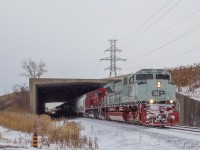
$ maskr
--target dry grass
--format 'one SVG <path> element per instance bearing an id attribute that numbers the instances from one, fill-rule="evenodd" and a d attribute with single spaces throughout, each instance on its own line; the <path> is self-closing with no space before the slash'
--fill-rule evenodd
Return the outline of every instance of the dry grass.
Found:
<path id="1" fill-rule="evenodd" d="M 186 66 L 182 66 L 174 68 L 171 68 L 167 70 L 172 74 L 172 82 L 178 86 L 178 87 L 185 86 L 191 86 L 191 88 L 196 88 L 194 87 L 200 86 L 198 83 L 199 80 L 200 80 L 200 63 L 196 64 Z M 198 84 L 192 85 L 195 83 L 196 83 Z"/>
<path id="2" fill-rule="evenodd" d="M 5 110 L 11 109 L 9 110 L 14 111 L 14 109 L 17 111 L 24 112 L 28 112 L 29 110 L 29 105 L 30 101 L 29 97 L 29 92 L 27 91 L 23 92 L 16 92 L 9 94 L 1 96 L 0 97 L 0 110 L 4 110 L 7 109 Z M 20 108 L 20 109 L 17 108 L 21 107 Z"/>
<path id="3" fill-rule="evenodd" d="M 36 115 L 32 115 L 27 113 L 19 113 L 15 112 L 1 111 L 0 114 L 1 115 L 0 120 L 0 125 L 11 129 L 20 131 L 30 133 L 35 132 L 33 131 L 38 130 L 38 132 L 42 131 L 42 133 L 46 133 L 46 130 L 48 130 L 48 128 L 51 128 L 52 121 L 51 120 L 48 116 L 44 115 L 39 115 L 41 116 Z"/>
<path id="4" fill-rule="evenodd" d="M 29 111 L 29 92 L 17 92 L 15 93 L 9 94 L 4 96 L 0 96 L 0 126 L 3 126 L 10 129 L 29 133 L 33 134 L 34 131 L 37 131 L 40 138 L 39 144 L 41 148 L 43 147 L 47 147 L 53 144 L 57 144 L 55 145 L 61 149 L 66 149 L 68 148 L 66 147 L 78 149 L 76 148 L 85 149 L 98 149 L 98 146 L 97 139 L 93 140 L 85 136 L 81 136 L 81 131 L 83 128 L 80 123 L 68 121 L 65 120 L 67 119 L 57 120 L 52 120 L 49 116 L 45 115 L 33 115 L 28 113 Z M 1 134 L 0 137 L 1 139 Z"/>
<path id="5" fill-rule="evenodd" d="M 16 97 L 14 93 L 10 94 L 9 94 L 2 96 L 0 96 L 0 110 L 3 110 L 13 104 L 14 100 L 15 96 Z"/>
<path id="6" fill-rule="evenodd" d="M 41 147 L 48 146 L 52 144 L 58 145 L 60 149 L 61 148 L 66 149 L 67 147 L 72 148 L 79 148 L 81 149 L 86 147 L 88 149 L 97 149 L 98 147 L 97 140 L 88 139 L 86 136 L 81 136 L 81 133 L 82 127 L 80 123 L 63 120 L 52 120 L 49 116 L 45 115 L 34 115 L 26 113 L 20 113 L 4 111 L 0 111 L 0 125 L 10 129 L 29 133 L 34 133 L 32 132 L 37 131 L 39 136 L 41 137 L 40 139 L 40 143 Z"/>

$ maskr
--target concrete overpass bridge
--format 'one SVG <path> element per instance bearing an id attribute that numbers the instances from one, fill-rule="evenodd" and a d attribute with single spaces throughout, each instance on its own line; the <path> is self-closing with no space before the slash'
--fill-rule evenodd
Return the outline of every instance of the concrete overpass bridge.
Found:
<path id="1" fill-rule="evenodd" d="M 43 78 L 30 78 L 29 80 L 30 94 L 30 109 L 31 113 L 38 114 L 43 114 L 45 111 L 45 103 L 52 102 L 73 102 L 75 103 L 74 99 L 88 92 L 99 88 L 103 86 L 108 83 L 119 80 L 123 77 L 122 76 L 120 77 L 101 79 L 63 79 Z"/>
<path id="2" fill-rule="evenodd" d="M 30 107 L 31 113 L 40 114 L 44 113 L 45 111 L 45 103 L 50 102 L 68 102 L 72 104 L 75 102 L 74 99 L 88 92 L 96 89 L 106 84 L 115 81 L 120 80 L 125 76 L 121 76 L 121 77 L 102 79 L 49 79 L 45 78 L 33 79 L 29 79 L 30 95 Z M 200 102 L 196 100 L 194 100 L 186 96 L 177 93 L 177 99 L 179 102 L 181 107 L 180 118 L 180 125 L 193 126 L 200 126 Z"/>

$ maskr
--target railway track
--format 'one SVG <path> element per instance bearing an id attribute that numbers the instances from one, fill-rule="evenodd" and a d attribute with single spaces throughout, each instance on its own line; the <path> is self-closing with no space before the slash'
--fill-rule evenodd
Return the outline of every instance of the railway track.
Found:
<path id="1" fill-rule="evenodd" d="M 193 132 L 200 133 L 200 128 L 196 127 L 182 126 L 177 126 L 179 125 L 175 126 L 166 126 L 166 128 L 174 130 L 187 131 Z"/>
<path id="2" fill-rule="evenodd" d="M 184 126 L 174 125 L 176 126 L 165 126 L 164 128 L 158 127 L 154 127 L 150 126 L 146 127 L 145 126 L 141 126 L 139 127 L 152 128 L 167 129 L 176 130 L 181 131 L 185 131 L 194 132 L 195 134 L 195 132 L 199 134 L 200 136 L 200 128 L 196 127 Z M 119 121 L 111 121 L 114 122 L 122 123 L 125 124 L 123 123 L 128 124 L 133 124 L 131 123 L 127 123 Z M 140 126 L 138 125 L 133 125 L 136 126 Z M 104 120 L 107 121 L 109 120 Z"/>

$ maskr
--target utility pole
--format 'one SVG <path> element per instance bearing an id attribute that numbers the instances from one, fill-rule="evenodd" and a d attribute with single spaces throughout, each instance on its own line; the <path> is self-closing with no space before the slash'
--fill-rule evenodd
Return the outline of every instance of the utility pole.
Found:
<path id="1" fill-rule="evenodd" d="M 111 42 L 110 43 L 110 48 L 109 48 L 106 50 L 104 51 L 109 51 L 110 53 L 110 57 L 108 57 L 100 59 L 101 62 L 103 60 L 110 61 L 110 66 L 104 69 L 106 70 L 110 70 L 110 74 L 109 77 L 113 76 L 112 75 L 112 73 L 116 74 L 114 75 L 117 76 L 117 71 L 115 70 L 120 70 L 122 69 L 116 66 L 116 61 L 126 61 L 126 59 L 121 59 L 123 58 L 116 57 L 116 52 L 120 52 L 123 51 L 117 48 L 116 47 L 116 41 L 118 40 L 114 39 L 111 39 L 107 41 Z"/>

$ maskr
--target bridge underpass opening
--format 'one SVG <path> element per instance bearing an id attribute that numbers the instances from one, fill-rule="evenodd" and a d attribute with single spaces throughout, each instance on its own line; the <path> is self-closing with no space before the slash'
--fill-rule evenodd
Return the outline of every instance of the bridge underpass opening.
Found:
<path id="1" fill-rule="evenodd" d="M 45 112 L 45 103 L 54 102 L 65 102 L 65 104 L 64 104 L 66 116 L 69 115 L 67 116 L 74 114 L 75 110 L 75 105 L 76 101 L 75 99 L 80 96 L 90 91 L 98 89 L 98 88 L 103 86 L 106 84 L 100 83 L 91 83 L 83 82 L 79 83 L 77 82 L 75 83 L 56 83 L 52 84 L 36 85 L 36 113 L 39 114 L 44 114 Z"/>
<path id="2" fill-rule="evenodd" d="M 45 103 L 45 109 L 47 110 L 51 110 L 52 108 L 56 108 L 55 107 L 60 105 L 64 103 L 62 102 L 47 102 L 49 103 Z"/>

